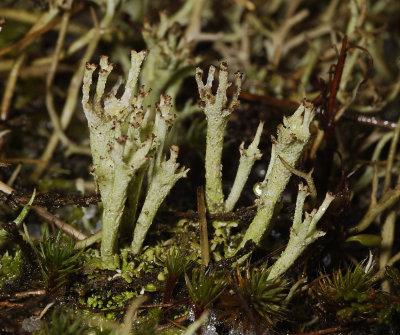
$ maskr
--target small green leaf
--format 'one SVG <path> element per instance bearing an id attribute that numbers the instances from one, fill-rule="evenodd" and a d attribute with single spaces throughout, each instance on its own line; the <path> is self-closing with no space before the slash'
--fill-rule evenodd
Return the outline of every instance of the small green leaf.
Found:
<path id="1" fill-rule="evenodd" d="M 382 239 L 381 236 L 370 234 L 360 234 L 352 236 L 351 236 L 344 241 L 347 242 L 358 242 L 364 246 L 371 247 L 376 246 L 380 244 Z"/>

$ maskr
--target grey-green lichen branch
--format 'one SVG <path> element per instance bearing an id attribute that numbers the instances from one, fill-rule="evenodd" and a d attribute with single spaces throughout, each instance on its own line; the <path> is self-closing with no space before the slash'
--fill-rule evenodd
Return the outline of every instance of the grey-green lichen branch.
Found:
<path id="1" fill-rule="evenodd" d="M 171 106 L 169 97 L 161 96 L 161 100 L 157 108 L 158 114 L 154 123 L 149 118 L 151 108 L 143 109 L 144 100 L 148 94 L 142 87 L 135 96 L 136 87 L 141 66 L 148 52 L 141 52 L 131 51 L 131 64 L 125 86 L 125 91 L 120 99 L 116 97 L 121 81 L 118 82 L 105 97 L 104 92 L 107 79 L 113 68 L 113 64 L 108 62 L 108 57 L 102 56 L 100 62 L 100 68 L 94 98 L 90 101 L 89 96 L 93 72 L 97 66 L 91 64 L 87 64 L 84 76 L 82 101 L 85 114 L 89 124 L 91 148 L 93 159 L 93 167 L 92 172 L 103 203 L 103 227 L 101 249 L 101 256 L 105 267 L 114 268 L 118 265 L 114 256 L 117 246 L 117 240 L 121 221 L 128 195 L 128 185 L 134 183 L 133 179 L 141 169 L 145 168 L 153 157 L 157 156 L 156 169 L 154 169 L 153 177 L 164 192 L 151 190 L 158 194 L 156 198 L 150 198 L 151 206 L 143 207 L 139 222 L 136 231 L 139 235 L 134 244 L 136 250 L 140 250 L 144 237 L 159 206 L 178 179 L 186 175 L 186 171 L 180 171 L 175 175 L 178 148 L 174 148 L 174 152 L 168 162 L 160 162 L 163 145 L 167 131 L 175 116 L 169 114 Z M 143 214 L 147 219 L 142 219 Z"/>
<path id="2" fill-rule="evenodd" d="M 222 186 L 222 165 L 221 161 L 224 135 L 228 120 L 233 111 L 238 107 L 239 103 L 238 98 L 240 93 L 242 78 L 242 73 L 235 73 L 235 87 L 230 101 L 228 102 L 226 92 L 231 84 L 228 80 L 228 68 L 226 63 L 222 62 L 219 71 L 219 84 L 215 95 L 212 91 L 212 84 L 214 80 L 215 69 L 214 65 L 210 67 L 205 85 L 202 80 L 203 71 L 199 68 L 196 69 L 196 80 L 198 87 L 200 98 L 199 104 L 206 116 L 207 120 L 206 151 L 205 163 L 206 177 L 206 187 L 205 191 L 207 208 L 210 213 L 223 212 L 226 210 L 232 209 L 237 200 L 238 195 L 241 191 L 240 187 L 243 187 L 246 180 L 236 182 L 235 189 L 230 198 L 226 207 Z M 242 161 L 239 176 L 247 174 L 246 170 L 251 171 L 252 164 L 249 160 L 246 162 Z M 251 149 L 251 157 L 254 157 L 253 163 L 260 155 L 255 144 Z M 261 131 L 260 129 L 255 141 L 258 144 Z M 247 154 L 242 150 L 242 157 Z"/>
<path id="3" fill-rule="evenodd" d="M 319 208 L 313 210 L 309 215 L 306 211 L 304 221 L 303 218 L 303 209 L 305 200 L 309 194 L 308 187 L 301 184 L 299 184 L 299 189 L 296 203 L 296 207 L 292 227 L 288 244 L 285 250 L 271 268 L 268 278 L 268 280 L 274 280 L 289 269 L 306 248 L 320 237 L 325 235 L 325 232 L 321 231 L 315 227 L 328 208 L 330 204 L 334 199 L 334 195 L 327 193 L 323 202 Z"/>
<path id="4" fill-rule="evenodd" d="M 261 159 L 262 155 L 258 147 L 260 140 L 263 128 L 264 122 L 260 122 L 260 123 L 257 129 L 256 134 L 252 142 L 247 149 L 244 149 L 244 142 L 239 146 L 240 156 L 239 165 L 235 179 L 230 193 L 225 203 L 225 212 L 229 212 L 233 210 L 235 205 L 238 200 L 248 178 L 255 161 Z"/>
<path id="5" fill-rule="evenodd" d="M 198 87 L 201 101 L 200 106 L 206 115 L 207 121 L 206 150 L 205 166 L 206 174 L 206 204 L 210 213 L 218 212 L 222 212 L 224 207 L 224 197 L 222 187 L 222 165 L 221 161 L 224 135 L 226 127 L 229 117 L 238 104 L 238 97 L 240 92 L 241 82 L 241 75 L 237 73 L 236 80 L 236 90 L 234 96 L 228 105 L 227 101 L 226 90 L 230 85 L 228 81 L 228 69 L 226 63 L 221 63 L 219 74 L 219 85 L 215 96 L 212 92 L 212 84 L 214 80 L 215 66 L 210 66 L 206 84 L 203 83 L 202 78 L 203 71 L 199 68 L 196 69 L 196 80 Z"/>
<path id="6" fill-rule="evenodd" d="M 256 202 L 258 207 L 257 213 L 245 234 L 240 246 L 243 247 L 248 240 L 252 240 L 258 245 L 263 237 L 270 230 L 276 210 L 281 198 L 283 192 L 290 178 L 291 173 L 284 165 L 280 157 L 290 166 L 295 167 L 299 159 L 307 146 L 311 136 L 309 127 L 315 113 L 313 104 L 307 102 L 303 102 L 291 117 L 283 118 L 283 124 L 278 126 L 278 134 L 277 139 L 272 137 L 273 146 L 272 147 L 271 158 L 265 178 L 260 187 L 260 197 Z"/>
<path id="7" fill-rule="evenodd" d="M 186 176 L 189 169 L 179 168 L 179 165 L 176 161 L 178 154 L 178 146 L 171 146 L 170 151 L 170 156 L 169 160 L 159 162 L 158 164 L 157 161 L 153 171 L 153 177 L 148 190 L 144 204 L 136 224 L 132 246 L 132 251 L 135 255 L 139 253 L 143 244 L 147 232 L 159 207 L 172 188 L 178 180 Z"/>
<path id="8" fill-rule="evenodd" d="M 107 97 L 103 100 L 104 91 L 107 79 L 113 68 L 113 64 L 108 62 L 108 57 L 102 56 L 100 62 L 100 69 L 95 94 L 93 101 L 89 102 L 89 94 L 92 81 L 92 75 L 96 67 L 92 64 L 87 64 L 84 76 L 82 103 L 89 127 L 91 148 L 93 160 L 93 167 L 92 172 L 103 202 L 103 229 L 101 249 L 102 258 L 106 264 L 111 266 L 115 250 L 119 227 L 127 196 L 127 187 L 133 175 L 146 161 L 153 139 L 152 135 L 143 140 L 140 135 L 140 126 L 144 119 L 143 109 L 141 107 L 137 110 L 132 98 L 140 68 L 146 54 L 145 52 L 131 52 L 131 67 L 123 96 L 119 100 L 115 97 L 117 86 L 113 89 Z M 143 100 L 145 94 L 140 94 L 138 100 Z M 123 131 L 123 128 L 128 124 L 128 130 Z"/>

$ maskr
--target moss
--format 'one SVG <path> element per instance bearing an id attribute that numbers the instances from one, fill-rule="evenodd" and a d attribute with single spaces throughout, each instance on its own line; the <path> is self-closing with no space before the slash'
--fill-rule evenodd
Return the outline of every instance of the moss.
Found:
<path id="1" fill-rule="evenodd" d="M 139 296 L 139 293 L 131 291 L 125 291 L 118 294 L 112 294 L 110 291 L 104 294 L 93 293 L 86 298 L 82 297 L 79 298 L 79 302 L 82 306 L 86 306 L 100 311 L 104 310 L 106 318 L 112 320 L 116 320 L 124 314 L 124 310 L 120 308 L 129 306 L 130 301 L 135 297 Z M 113 308 L 117 311 L 112 312 Z"/>
<path id="2" fill-rule="evenodd" d="M 19 276 L 20 272 L 20 267 L 22 263 L 22 253 L 18 248 L 13 254 L 7 251 L 1 255 L 0 260 L 0 287 L 2 287 L 6 284 L 10 284 Z"/>

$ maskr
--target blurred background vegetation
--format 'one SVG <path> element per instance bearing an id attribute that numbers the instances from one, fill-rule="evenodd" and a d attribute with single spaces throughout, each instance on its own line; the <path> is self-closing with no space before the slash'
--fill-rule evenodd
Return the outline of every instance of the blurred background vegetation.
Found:
<path id="1" fill-rule="evenodd" d="M 2 224 L 0 270 L 0 330 L 5 333 L 37 331 L 44 333 L 100 333 L 100 328 L 116 333 L 132 331 L 124 326 L 136 319 L 134 333 L 182 332 L 207 309 L 212 313 L 203 329 L 204 334 L 278 333 L 311 334 L 347 333 L 358 334 L 400 333 L 400 276 L 397 262 L 400 258 L 398 223 L 400 184 L 398 145 L 400 130 L 399 104 L 400 78 L 400 2 L 393 0 L 324 0 L 223 0 L 152 1 L 146 0 L 3 0 L 0 4 L 0 178 L 1 182 L 0 217 Z M 152 88 L 150 103 L 157 102 L 161 93 L 171 94 L 177 121 L 168 141 L 179 146 L 181 163 L 192 169 L 188 179 L 179 183 L 168 198 L 149 239 L 152 248 L 141 259 L 131 260 L 127 254 L 120 256 L 134 274 L 130 284 L 120 276 L 109 283 L 110 274 L 100 271 L 87 260 L 97 253 L 96 247 L 80 254 L 73 250 L 74 241 L 56 233 L 59 229 L 79 241 L 98 230 L 100 215 L 89 167 L 91 163 L 87 126 L 80 103 L 83 71 L 86 62 L 98 63 L 100 55 L 108 55 L 117 66 L 110 77 L 114 82 L 129 69 L 131 49 L 151 51 L 139 79 L 146 89 Z M 275 282 L 266 282 L 265 264 L 273 262 L 287 242 L 300 177 L 295 176 L 283 196 L 282 209 L 275 227 L 263 248 L 255 250 L 249 267 L 233 270 L 223 262 L 228 238 L 239 239 L 254 214 L 250 206 L 254 200 L 253 185 L 263 179 L 270 155 L 271 139 L 284 115 L 289 115 L 304 98 L 315 102 L 319 119 L 312 126 L 313 140 L 301 163 L 300 171 L 313 171 L 319 204 L 328 190 L 336 194 L 336 199 L 320 226 L 328 234 L 311 246 L 285 277 Z M 217 65 L 226 60 L 231 70 L 244 73 L 240 108 L 232 115 L 228 128 L 223 160 L 225 189 L 232 187 L 239 155 L 237 148 L 243 140 L 249 144 L 260 120 L 266 121 L 261 145 L 263 159 L 254 168 L 239 203 L 240 211 L 231 214 L 236 224 L 214 240 L 214 268 L 203 273 L 197 264 L 186 259 L 197 239 L 196 210 L 196 188 L 204 183 L 205 120 L 197 104 L 198 95 L 194 75 L 195 66 Z M 38 189 L 32 214 L 26 219 L 25 240 L 11 223 L 29 199 L 34 188 Z M 147 291 L 149 307 L 140 309 L 131 299 L 141 291 Z M 184 251 L 181 259 L 173 252 L 165 253 L 171 239 Z M 64 252 L 57 252 L 54 244 L 64 246 Z M 165 305 L 154 306 L 164 298 Z"/>

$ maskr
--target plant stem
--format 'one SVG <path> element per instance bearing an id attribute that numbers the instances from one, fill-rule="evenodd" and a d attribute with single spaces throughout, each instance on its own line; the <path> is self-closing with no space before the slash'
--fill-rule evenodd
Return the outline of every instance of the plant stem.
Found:
<path id="1" fill-rule="evenodd" d="M 204 191 L 201 186 L 197 191 L 197 203 L 199 220 L 200 232 L 200 241 L 201 255 L 202 265 L 206 267 L 208 266 L 210 259 L 210 255 L 207 224 L 206 213 L 206 209 L 204 199 Z"/>

